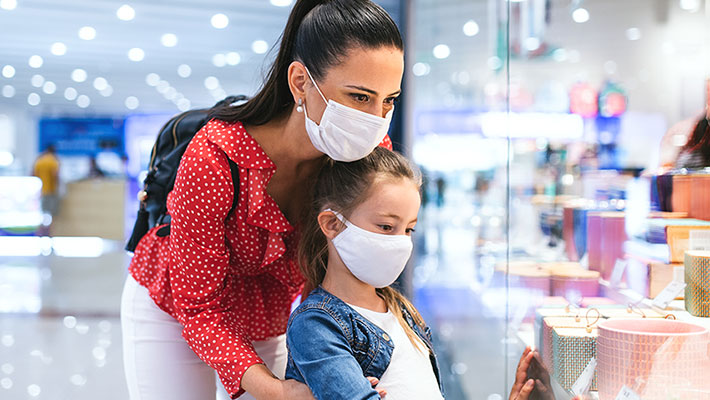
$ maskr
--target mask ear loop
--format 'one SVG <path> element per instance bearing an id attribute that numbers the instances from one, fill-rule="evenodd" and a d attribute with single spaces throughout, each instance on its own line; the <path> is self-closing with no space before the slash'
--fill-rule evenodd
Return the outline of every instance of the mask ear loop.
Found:
<path id="1" fill-rule="evenodd" d="M 327 106 L 328 102 L 328 101 L 321 91 L 316 82 L 313 78 L 308 68 L 304 65 L 304 67 L 310 79 L 320 95 L 326 104 Z"/>

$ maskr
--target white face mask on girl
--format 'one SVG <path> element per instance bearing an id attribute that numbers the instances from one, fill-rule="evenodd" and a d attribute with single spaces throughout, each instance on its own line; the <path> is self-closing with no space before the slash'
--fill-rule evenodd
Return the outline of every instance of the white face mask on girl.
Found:
<path id="1" fill-rule="evenodd" d="M 305 68 L 316 89 L 327 105 L 319 125 L 309 118 L 304 103 L 303 108 L 305 116 L 305 127 L 311 141 L 315 148 L 335 160 L 349 162 L 361 159 L 368 155 L 384 138 L 389 128 L 394 108 L 390 110 L 384 118 L 369 114 L 325 98 L 307 68 Z"/>
<path id="2" fill-rule="evenodd" d="M 390 235 L 374 233 L 363 229 L 346 220 L 340 213 L 327 209 L 335 214 L 338 219 L 347 227 L 332 240 L 338 254 L 346 266 L 357 279 L 376 288 L 381 288 L 391 285 L 402 272 L 411 254 L 413 247 L 411 237 L 406 235 Z"/>

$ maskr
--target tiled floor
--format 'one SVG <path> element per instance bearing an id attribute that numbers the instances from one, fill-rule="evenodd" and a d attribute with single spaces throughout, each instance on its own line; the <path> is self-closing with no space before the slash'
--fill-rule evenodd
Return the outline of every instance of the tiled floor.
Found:
<path id="1" fill-rule="evenodd" d="M 90 242 L 71 244 L 57 242 L 52 253 L 51 244 L 45 240 L 38 246 L 3 242 L 6 247 L 0 260 L 0 399 L 119 400 L 127 399 L 121 356 L 121 336 L 118 316 L 121 291 L 128 259 L 118 243 L 102 242 L 103 251 L 90 257 L 79 257 L 88 249 L 97 245 Z M 493 400 L 506 398 L 506 382 L 511 376 L 521 348 L 520 343 L 503 341 L 505 327 L 503 315 L 505 300 L 501 291 L 489 288 L 493 266 L 478 262 L 480 256 L 475 253 L 476 232 L 468 224 L 449 224 L 450 216 L 430 210 L 418 230 L 417 257 L 414 263 L 414 295 L 416 304 L 434 330 L 448 400 L 476 399 Z"/>

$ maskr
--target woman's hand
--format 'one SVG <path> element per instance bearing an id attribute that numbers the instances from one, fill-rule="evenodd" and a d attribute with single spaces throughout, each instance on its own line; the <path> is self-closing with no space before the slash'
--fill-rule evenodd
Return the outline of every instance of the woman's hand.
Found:
<path id="1" fill-rule="evenodd" d="M 280 380 L 263 364 L 256 364 L 247 369 L 242 379 L 241 387 L 254 397 L 259 400 L 315 400 L 308 386 L 302 383 L 292 379 L 288 380 Z M 373 387 L 379 384 L 379 379 L 372 377 L 367 377 Z M 385 389 L 375 389 L 383 399 L 387 394 Z"/>
<path id="2" fill-rule="evenodd" d="M 264 364 L 255 364 L 248 368 L 242 378 L 241 387 L 256 399 L 261 400 L 315 400 L 310 390 L 306 385 L 295 380 L 281 380 L 275 376 Z"/>

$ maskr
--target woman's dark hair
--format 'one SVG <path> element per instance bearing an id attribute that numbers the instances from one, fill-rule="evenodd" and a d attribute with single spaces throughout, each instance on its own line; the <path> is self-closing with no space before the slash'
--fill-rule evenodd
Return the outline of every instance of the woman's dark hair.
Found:
<path id="1" fill-rule="evenodd" d="M 703 116 L 698 122 L 685 145 L 680 152 L 690 153 L 694 154 L 701 159 L 703 166 L 710 166 L 710 125 L 707 117 Z"/>
<path id="2" fill-rule="evenodd" d="M 403 51 L 403 42 L 398 28 L 387 12 L 378 5 L 369 0 L 298 0 L 291 11 L 288 21 L 280 39 L 280 47 L 275 60 L 269 70 L 264 85 L 256 95 L 245 103 L 233 106 L 225 106 L 214 108 L 209 116 L 229 122 L 239 121 L 253 125 L 261 125 L 284 115 L 293 105 L 293 98 L 288 85 L 287 76 L 289 65 L 296 60 L 304 62 L 315 79 L 322 78 L 328 69 L 340 63 L 348 50 L 357 47 L 372 49 L 383 47 L 393 47 Z"/>

